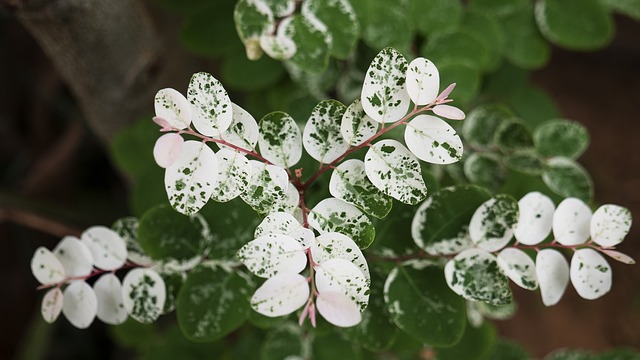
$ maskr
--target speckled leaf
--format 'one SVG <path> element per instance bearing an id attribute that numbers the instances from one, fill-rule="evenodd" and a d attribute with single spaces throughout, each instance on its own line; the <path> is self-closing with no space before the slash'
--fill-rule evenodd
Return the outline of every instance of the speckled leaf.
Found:
<path id="1" fill-rule="evenodd" d="M 383 123 L 388 123 L 400 120 L 407 112 L 411 102 L 405 86 L 407 66 L 407 62 L 403 55 L 393 48 L 385 48 L 374 58 L 366 73 L 361 96 L 362 105 L 366 113 L 374 120 Z"/>
<path id="2" fill-rule="evenodd" d="M 287 235 L 293 238 L 301 244 L 305 249 L 309 247 L 315 236 L 311 229 L 304 228 L 294 216 L 288 213 L 282 212 L 275 212 L 277 213 L 272 213 L 265 217 L 260 224 L 256 227 L 254 235 L 257 238 L 269 234 L 278 234 Z"/>
<path id="3" fill-rule="evenodd" d="M 251 298 L 251 306 L 256 312 L 269 317 L 276 317 L 290 314 L 304 305 L 308 300 L 310 291 L 309 284 L 305 277 L 296 273 L 285 273 L 275 275 L 264 282 L 255 292 Z"/>
<path id="4" fill-rule="evenodd" d="M 277 17 L 285 17 L 292 14 L 295 9 L 295 0 L 252 0 L 257 1 L 263 2 L 272 10 L 273 14 Z"/>
<path id="5" fill-rule="evenodd" d="M 513 248 L 505 248 L 498 254 L 497 259 L 498 265 L 509 279 L 519 286 L 529 290 L 534 290 L 538 288 L 538 285 L 534 261 L 526 253 L 519 249 Z"/>
<path id="6" fill-rule="evenodd" d="M 153 150 L 154 161 L 162 168 L 166 168 L 175 162 L 178 158 L 180 154 L 184 141 L 183 137 L 179 134 L 175 133 L 168 133 L 159 137 L 155 143 Z"/>
<path id="7" fill-rule="evenodd" d="M 250 164 L 246 157 L 240 152 L 226 149 L 221 149 L 216 155 L 218 162 L 218 173 L 216 179 L 213 183 L 213 188 L 211 197 L 214 201 L 221 202 L 226 202 L 232 200 L 243 192 L 247 184 L 250 171 L 251 171 Z"/>
<path id="8" fill-rule="evenodd" d="M 128 316 L 127 311 L 124 306 L 122 292 L 122 285 L 119 279 L 112 273 L 108 273 L 103 275 L 95 282 L 93 286 L 97 299 L 97 315 L 98 319 L 105 323 L 112 325 L 116 325 L 124 323 Z"/>
<path id="9" fill-rule="evenodd" d="M 183 333 L 189 340 L 201 342 L 217 340 L 230 333 L 244 323 L 250 310 L 249 300 L 253 286 L 245 275 L 237 271 L 228 272 L 219 268 L 211 268 L 199 267 L 190 272 L 178 295 L 176 311 L 178 322 Z"/>
<path id="10" fill-rule="evenodd" d="M 496 128 L 494 135 L 494 141 L 498 148 L 504 153 L 508 153 L 519 150 L 524 150 L 533 148 L 534 142 L 531 134 L 526 125 L 522 122 L 511 118 L 510 120 L 504 121 Z"/>
<path id="11" fill-rule="evenodd" d="M 373 241 L 375 237 L 375 228 L 367 216 L 354 206 L 336 198 L 328 198 L 323 200 L 314 207 L 309 214 L 308 219 L 310 225 L 317 231 L 321 233 L 336 232 L 343 234 L 352 239 L 362 249 L 367 248 Z"/>
<path id="12" fill-rule="evenodd" d="M 444 281 L 441 267 L 427 262 L 413 262 L 397 267 L 391 271 L 385 283 L 384 290 L 384 299 L 389 313 L 393 322 L 401 329 L 412 337 L 422 342 L 437 346 L 450 346 L 458 342 L 464 332 L 466 321 L 464 300 L 449 289 Z"/>
<path id="13" fill-rule="evenodd" d="M 536 273 L 539 283 L 542 299 L 545 306 L 552 306 L 559 302 L 563 295 L 569 282 L 569 264 L 563 255 L 555 249 L 544 249 L 539 251 L 536 257 Z"/>
<path id="14" fill-rule="evenodd" d="M 496 131 L 500 124 L 514 116 L 512 112 L 502 105 L 490 104 L 484 104 L 473 109 L 467 116 L 462 125 L 461 133 L 466 141 L 473 146 L 483 149 L 494 147 L 494 136 Z"/>
<path id="15" fill-rule="evenodd" d="M 192 110 L 189 102 L 181 93 L 174 89 L 170 88 L 166 88 L 158 91 L 155 96 L 154 103 L 155 112 L 156 116 L 164 120 L 172 127 L 179 129 L 185 129 L 190 125 L 192 116 Z"/>
<path id="16" fill-rule="evenodd" d="M 293 238 L 287 235 L 277 234 L 272 233 L 264 235 L 253 240 L 248 243 L 239 250 L 237 254 L 238 259 L 255 275 L 264 278 L 269 278 L 280 273 L 299 273 L 306 267 L 307 261 L 303 246 Z"/>
<path id="17" fill-rule="evenodd" d="M 354 241 L 345 235 L 335 232 L 329 232 L 318 236 L 312 243 L 310 248 L 313 259 L 315 263 L 321 264 L 326 261 L 336 258 L 344 259 L 353 263 L 360 269 L 367 281 L 371 280 L 367 262 L 362 252 Z"/>
<path id="18" fill-rule="evenodd" d="M 42 300 L 41 309 L 41 314 L 43 318 L 47 323 L 51 324 L 57 319 L 61 312 L 63 307 L 63 299 L 64 297 L 62 292 L 58 286 L 49 290 L 44 296 Z"/>
<path id="19" fill-rule="evenodd" d="M 264 34 L 259 38 L 260 46 L 265 53 L 270 57 L 276 60 L 287 60 L 294 56 L 297 50 L 297 47 L 295 43 L 284 31 L 288 25 L 288 22 L 292 21 L 291 17 L 283 19 L 279 24 L 278 29 L 275 34 Z"/>
<path id="20" fill-rule="evenodd" d="M 556 241 L 563 245 L 570 246 L 582 244 L 586 242 L 590 235 L 590 223 L 592 216 L 591 209 L 582 201 L 576 198 L 565 198 L 558 206 L 553 215 L 553 222 L 552 226 L 554 236 Z"/>
<path id="21" fill-rule="evenodd" d="M 214 78 L 211 74 L 201 72 L 193 75 L 190 82 L 187 93 L 187 98 L 191 104 L 194 112 L 192 121 L 196 130 L 202 134 L 208 136 L 217 136 L 228 128 L 232 121 L 233 112 L 231 102 L 226 91 L 218 80 Z"/>
<path id="22" fill-rule="evenodd" d="M 312 14 L 303 11 L 301 14 L 293 15 L 291 19 L 283 29 L 285 35 L 293 40 L 297 47 L 296 53 L 288 60 L 305 71 L 313 73 L 320 73 L 327 68 L 330 52 L 331 36 L 325 24 L 320 21 Z"/>
<path id="23" fill-rule="evenodd" d="M 329 184 L 329 190 L 331 195 L 354 205 L 368 214 L 378 218 L 383 218 L 388 214 L 392 207 L 392 200 L 373 185 L 366 175 L 364 163 L 360 160 L 356 159 L 351 159 L 344 162 L 334 169 Z"/>
<path id="24" fill-rule="evenodd" d="M 341 134 L 349 146 L 358 146 L 376 134 L 378 130 L 379 123 L 370 118 L 363 109 L 361 100 L 358 98 L 351 103 L 344 113 L 340 127 Z"/>
<path id="25" fill-rule="evenodd" d="M 153 260 L 144 252 L 140 246 L 138 239 L 138 234 L 139 222 L 137 218 L 133 217 L 125 217 L 119 219 L 112 225 L 112 229 L 122 237 L 125 241 L 127 249 L 127 257 L 129 261 L 142 266 L 148 266 L 153 264 Z"/>
<path id="26" fill-rule="evenodd" d="M 346 106 L 338 101 L 334 100 L 323 100 L 315 106 L 305 126 L 303 134 L 303 140 L 304 148 L 311 157 L 322 163 L 331 163 L 344 153 L 348 149 L 349 145 L 342 136 L 341 131 L 341 122 L 346 110 Z"/>
<path id="27" fill-rule="evenodd" d="M 594 213 L 590 222 L 590 232 L 592 240 L 603 247 L 610 247 L 615 246 L 622 242 L 630 229 L 632 221 L 632 216 L 630 211 L 626 208 L 616 205 L 606 204 L 599 207 Z"/>
<path id="28" fill-rule="evenodd" d="M 346 59 L 351 53 L 355 46 L 359 36 L 360 26 L 353 8 L 348 0 L 316 0 L 302 3 L 302 12 L 307 15 L 311 14 L 320 21 L 327 27 L 327 31 L 331 34 L 331 54 L 338 59 Z"/>
<path id="29" fill-rule="evenodd" d="M 351 327 L 359 324 L 362 319 L 359 307 L 351 298 L 339 291 L 324 291 L 319 294 L 316 299 L 316 305 L 319 314 L 323 316 L 329 323 L 339 327 Z"/>
<path id="30" fill-rule="evenodd" d="M 274 212 L 282 211 L 291 213 L 293 210 L 287 200 L 288 178 L 285 170 L 279 167 L 262 163 L 254 160 L 250 160 L 251 167 L 251 171 L 245 192 L 240 194 L 241 199 L 250 206 L 257 212 L 264 215 Z"/>
<path id="31" fill-rule="evenodd" d="M 418 57 L 409 64 L 406 76 L 406 89 L 412 101 L 418 105 L 425 105 L 434 101 L 438 95 L 440 83 L 440 78 L 438 70 L 432 62 L 422 57 Z"/>
<path id="32" fill-rule="evenodd" d="M 612 274 L 611 267 L 603 256 L 593 249 L 587 248 L 583 248 L 574 252 L 571 262 L 570 271 L 570 279 L 572 284 L 580 296 L 585 299 L 592 300 L 596 299 L 604 295 L 610 291 L 612 283 Z"/>
<path id="33" fill-rule="evenodd" d="M 351 262 L 340 258 L 334 258 L 323 262 L 315 266 L 316 274 L 315 272 L 316 287 L 319 293 L 330 291 L 337 291 L 347 296 L 357 304 L 361 311 L 365 309 L 368 303 L 369 295 L 369 280 L 366 279 L 360 268 Z"/>
<path id="34" fill-rule="evenodd" d="M 530 192 L 520 199 L 518 203 L 519 214 L 518 221 L 514 229 L 514 235 L 518 242 L 525 245 L 536 245 L 543 241 L 550 233 L 551 231 L 555 206 L 551 199 L 545 195 L 539 192 Z"/>
<path id="35" fill-rule="evenodd" d="M 222 133 L 221 138 L 227 142 L 246 150 L 253 150 L 258 142 L 259 134 L 258 125 L 253 116 L 245 110 L 232 102 L 233 116 L 232 121 L 229 127 Z M 226 145 L 219 144 L 222 147 L 226 147 Z"/>
<path id="36" fill-rule="evenodd" d="M 265 35 L 272 31 L 274 26 L 274 17 L 273 12 L 269 6 L 262 0 L 239 0 L 236 5 L 234 11 L 234 22 L 236 26 L 236 30 L 241 40 L 245 45 L 247 53 L 247 57 L 251 60 L 257 60 L 262 53 L 259 48 L 259 38 L 263 35 Z"/>
<path id="37" fill-rule="evenodd" d="M 78 238 L 71 236 L 65 236 L 57 245 L 53 252 L 56 256 L 64 268 L 64 272 L 67 276 L 72 277 L 89 275 L 93 268 L 94 260 L 90 249 L 82 242 Z"/>
<path id="38" fill-rule="evenodd" d="M 51 251 L 42 246 L 37 248 L 31 260 L 31 271 L 38 282 L 42 284 L 47 284 L 58 283 L 64 280 L 65 276 L 65 269 L 59 259 Z"/>
<path id="39" fill-rule="evenodd" d="M 421 174 L 420 164 L 414 155 L 398 141 L 389 139 L 379 141 L 370 147 L 365 156 L 365 169 L 367 176 L 372 183 L 384 193 L 405 204 L 414 205 L 421 201 L 426 197 L 427 189 Z"/>
<path id="40" fill-rule="evenodd" d="M 593 186 L 592 181 L 587 171 L 571 159 L 558 157 L 547 160 L 547 166 L 542 176 L 543 181 L 552 191 L 564 197 L 577 197 L 585 201 L 590 201 L 593 194 Z"/>
<path id="41" fill-rule="evenodd" d="M 161 315 L 166 299 L 166 288 L 162 277 L 154 270 L 142 268 L 137 268 L 128 272 L 125 276 L 122 283 L 122 296 L 124 307 L 131 317 L 141 323 L 146 324 L 153 322 Z"/>
<path id="42" fill-rule="evenodd" d="M 518 205 L 514 198 L 507 195 L 499 194 L 482 204 L 475 212 L 470 221 L 469 228 L 469 233 L 472 240 L 478 248 L 489 252 L 493 252 L 501 249 L 509 243 L 513 236 L 513 229 L 518 220 Z"/>
<path id="43" fill-rule="evenodd" d="M 259 124 L 260 131 L 258 139 L 258 143 L 261 155 L 274 164 L 281 167 L 286 168 L 293 166 L 300 160 L 302 153 L 302 139 L 299 127 L 292 117 L 283 112 L 273 112 L 264 116 L 261 120 Z"/>
<path id="44" fill-rule="evenodd" d="M 69 322 L 75 327 L 80 329 L 84 329 L 89 327 L 95 318 L 97 310 L 97 299 L 94 290 L 83 280 L 71 281 L 65 289 L 63 294 L 64 300 L 62 311 Z"/>
<path id="45" fill-rule="evenodd" d="M 460 253 L 446 264 L 445 269 L 445 277 L 448 285 L 454 292 L 468 300 L 481 301 L 496 305 L 504 305 L 510 303 L 512 300 L 507 278 L 502 272 L 497 264 L 496 257 L 489 253 L 479 249 L 469 249 Z"/>
<path id="46" fill-rule="evenodd" d="M 404 136 L 407 146 L 416 157 L 427 162 L 437 164 L 448 164 L 457 162 L 461 159 L 463 151 L 463 146 L 460 138 L 452 127 L 444 121 L 435 116 L 427 115 L 418 115 L 412 120 L 407 125 Z"/>
<path id="47" fill-rule="evenodd" d="M 92 254 L 94 261 L 94 267 L 105 270 L 117 270 L 124 264 L 127 258 L 127 250 L 125 241 L 119 234 L 109 228 L 102 226 L 94 226 L 85 230 L 81 236 L 81 241 L 88 247 Z"/>
<path id="48" fill-rule="evenodd" d="M 503 159 L 505 165 L 512 170 L 529 175 L 539 176 L 543 173 L 544 165 L 542 158 L 534 151 L 530 149 L 523 150 L 517 150 Z"/>
<path id="49" fill-rule="evenodd" d="M 541 155 L 545 157 L 561 156 L 574 159 L 579 157 L 587 148 L 589 141 L 589 134 L 587 129 L 582 125 L 576 122 L 562 119 L 557 119 L 546 122 L 536 128 L 533 134 L 533 138 L 537 152 Z"/>
<path id="50" fill-rule="evenodd" d="M 502 156 L 495 153 L 485 152 L 474 152 L 465 158 L 463 164 L 463 169 L 464 175 L 469 182 L 486 188 L 496 192 L 503 184 L 507 177 L 507 170 L 502 162 Z"/>
<path id="51" fill-rule="evenodd" d="M 631 265 L 636 263 L 634 259 L 628 255 L 614 250 L 601 250 L 604 254 L 622 263 Z"/>

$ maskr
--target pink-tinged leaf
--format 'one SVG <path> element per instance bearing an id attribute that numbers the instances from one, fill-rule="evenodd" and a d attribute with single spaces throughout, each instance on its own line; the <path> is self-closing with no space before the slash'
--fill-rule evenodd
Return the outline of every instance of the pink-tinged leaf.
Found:
<path id="1" fill-rule="evenodd" d="M 155 109 L 156 117 L 164 119 L 167 124 L 168 122 L 170 128 L 185 129 L 191 123 L 192 109 L 188 101 L 181 93 L 174 89 L 170 88 L 166 88 L 158 91 L 155 97 L 154 105 Z"/>
<path id="2" fill-rule="evenodd" d="M 463 120 L 465 117 L 465 113 L 461 110 L 456 107 L 449 105 L 438 105 L 433 108 L 433 112 L 437 115 L 451 120 Z"/>
<path id="3" fill-rule="evenodd" d="M 62 312 L 71 324 L 77 328 L 82 329 L 89 327 L 96 316 L 97 310 L 97 298 L 93 288 L 83 281 L 72 281 L 67 287 L 64 292 L 64 300 Z"/>
<path id="4" fill-rule="evenodd" d="M 62 310 L 63 304 L 63 294 L 60 288 L 56 287 L 48 291 L 43 298 L 41 308 L 41 313 L 44 319 L 48 323 L 53 323 L 58 317 Z"/>
<path id="5" fill-rule="evenodd" d="M 359 309 L 355 302 L 339 291 L 326 291 L 319 294 L 316 300 L 316 305 L 319 313 L 330 323 L 336 326 L 343 327 L 349 327 L 357 325 L 362 319 Z"/>
<path id="6" fill-rule="evenodd" d="M 62 264 L 56 256 L 49 250 L 44 247 L 39 247 L 34 253 L 31 262 L 31 269 L 34 276 L 41 284 L 49 284 L 58 283 L 64 280 L 65 276 L 65 270 Z"/>
<path id="7" fill-rule="evenodd" d="M 153 153 L 156 162 L 161 168 L 166 168 L 175 162 L 179 156 L 184 142 L 182 136 L 176 133 L 168 133 L 158 138 L 154 146 Z"/>
<path id="8" fill-rule="evenodd" d="M 559 302 L 563 295 L 569 282 L 569 264 L 562 254 L 556 250 L 552 249 L 545 249 L 538 252 L 536 259 L 536 273 L 538 280 L 544 306 L 552 306 Z"/>
<path id="9" fill-rule="evenodd" d="M 628 255 L 614 250 L 601 250 L 601 252 L 616 260 L 625 264 L 627 264 L 632 265 L 636 263 L 634 259 Z"/>
<path id="10" fill-rule="evenodd" d="M 435 100 L 435 102 L 441 102 L 446 99 L 449 95 L 454 89 L 456 87 L 456 83 L 452 83 L 444 90 L 442 92 Z"/>
<path id="11" fill-rule="evenodd" d="M 84 276 L 88 275 L 92 272 L 94 261 L 93 256 L 89 248 L 77 238 L 72 236 L 66 236 L 61 240 L 53 251 L 56 256 L 64 268 L 66 275 L 71 277 Z"/>
<path id="12" fill-rule="evenodd" d="M 169 122 L 163 118 L 157 116 L 152 118 L 153 122 L 160 126 L 161 127 L 161 131 L 167 131 L 173 129 L 173 128 Z"/>
<path id="13" fill-rule="evenodd" d="M 269 317 L 274 317 L 287 315 L 298 309 L 306 303 L 308 299 L 310 291 L 308 282 L 304 276 L 294 273 L 282 273 L 268 279 L 256 291 L 251 299 L 251 306 L 256 312 Z"/>

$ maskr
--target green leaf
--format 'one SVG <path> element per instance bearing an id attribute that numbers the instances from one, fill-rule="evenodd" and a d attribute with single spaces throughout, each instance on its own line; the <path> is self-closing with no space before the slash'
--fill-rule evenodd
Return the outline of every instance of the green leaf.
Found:
<path id="1" fill-rule="evenodd" d="M 471 185 L 458 186 L 445 188 L 431 195 L 416 211 L 412 224 L 412 236 L 417 246 L 431 254 L 437 255 L 442 253 L 442 246 L 464 241 L 467 233 L 467 227 L 473 214 L 480 205 L 491 197 L 490 193 L 482 188 Z"/>
<path id="2" fill-rule="evenodd" d="M 292 323 L 287 323 L 278 328 L 270 330 L 267 334 L 265 341 L 262 343 L 260 360 L 277 360 L 303 358 L 305 350 L 305 346 L 303 343 L 303 339 L 302 328 Z"/>
<path id="3" fill-rule="evenodd" d="M 152 150 L 159 135 L 157 125 L 148 119 L 141 119 L 129 127 L 122 130 L 114 137 L 110 148 L 112 157 L 118 167 L 124 172 L 137 179 L 141 177 L 152 168 L 157 168 L 153 156 Z"/>
<path id="4" fill-rule="evenodd" d="M 615 30 L 612 15 L 596 0 L 542 0 L 536 3 L 535 12 L 535 18 L 541 33 L 551 42 L 562 47 L 573 50 L 591 51 L 600 49 L 610 43 L 613 38 Z"/>
<path id="5" fill-rule="evenodd" d="M 300 130 L 294 119 L 286 113 L 277 111 L 267 114 L 260 120 L 259 127 L 260 131 L 258 141 L 260 152 L 262 156 L 274 164 L 283 168 L 287 168 L 293 166 L 300 160 L 302 153 L 302 138 Z"/>
<path id="6" fill-rule="evenodd" d="M 354 206 L 336 198 L 327 198 L 318 203 L 311 211 L 308 219 L 311 226 L 317 231 L 321 233 L 332 232 L 338 232 L 350 238 L 362 249 L 368 248 L 375 238 L 375 228 L 367 216 Z"/>
<path id="7" fill-rule="evenodd" d="M 188 50 L 196 55 L 211 56 L 222 56 L 226 57 L 238 53 L 242 53 L 242 48 L 241 43 L 237 37 L 233 20 L 234 6 L 234 1 L 225 0 L 206 3 L 198 7 L 196 11 L 192 11 L 186 17 L 180 33 L 180 39 L 183 46 Z"/>
<path id="8" fill-rule="evenodd" d="M 464 139 L 472 145 L 481 148 L 487 148 L 492 146 L 495 140 L 494 135 L 500 124 L 513 117 L 513 115 L 509 109 L 503 106 L 495 104 L 484 104 L 474 109 L 468 113 L 461 130 Z"/>
<path id="9" fill-rule="evenodd" d="M 187 339 L 180 329 L 177 324 L 166 324 L 163 328 L 164 331 L 160 334 L 156 333 L 148 345 L 140 355 L 140 360 L 172 360 L 176 359 L 193 360 L 201 359 L 209 357 L 213 354 L 222 354 L 226 351 L 225 344 L 221 341 L 206 343 L 195 343 Z"/>
<path id="10" fill-rule="evenodd" d="M 441 80 L 441 84 L 448 84 L 457 83 L 456 87 L 451 97 L 458 104 L 465 104 L 474 98 L 480 89 L 481 83 L 481 72 L 477 69 L 467 65 L 456 63 L 445 63 L 443 64 L 438 64 Z"/>
<path id="11" fill-rule="evenodd" d="M 535 69 L 540 68 L 548 62 L 550 57 L 550 46 L 539 32 L 537 28 L 533 11 L 533 5 L 529 5 L 514 12 L 503 20 L 502 24 L 506 38 L 506 43 L 504 49 L 504 55 L 507 60 L 519 67 L 527 69 Z"/>
<path id="12" fill-rule="evenodd" d="M 313 346 L 313 359 L 322 360 L 349 359 L 359 360 L 363 358 L 362 350 L 355 344 L 349 341 L 339 333 L 335 331 L 333 331 L 328 334 L 323 336 L 318 336 L 314 339 Z"/>
<path id="13" fill-rule="evenodd" d="M 509 195 L 502 194 L 498 194 L 485 202 L 476 210 L 469 224 L 469 233 L 472 240 L 477 248 L 490 252 L 494 252 L 501 249 L 509 243 L 513 236 L 513 229 L 518 220 L 519 212 L 518 202 Z"/>
<path id="14" fill-rule="evenodd" d="M 472 34 L 478 39 L 482 41 L 489 54 L 489 59 L 487 63 L 487 70 L 495 70 L 500 64 L 502 59 L 502 55 L 506 39 L 504 32 L 500 23 L 496 17 L 477 11 L 466 11 L 460 28 L 464 31 Z"/>
<path id="15" fill-rule="evenodd" d="M 342 155 L 348 149 L 349 145 L 342 136 L 340 129 L 343 115 L 348 107 L 336 100 L 323 100 L 315 106 L 304 128 L 303 135 L 303 140 L 304 148 L 311 157 L 322 163 L 331 163 Z"/>
<path id="16" fill-rule="evenodd" d="M 433 33 L 446 31 L 455 28 L 461 22 L 463 15 L 463 8 L 460 0 L 408 0 L 406 14 L 408 17 L 411 27 L 423 35 L 427 36 Z"/>
<path id="17" fill-rule="evenodd" d="M 395 0 L 352 0 L 354 6 L 359 10 L 358 15 L 361 20 L 361 30 L 363 41 L 370 47 L 374 49 L 379 49 L 391 46 L 400 49 L 408 49 L 413 37 L 412 30 L 407 19 L 407 15 L 406 10 L 402 8 L 402 3 Z"/>
<path id="18" fill-rule="evenodd" d="M 533 358 L 524 347 L 512 341 L 507 340 L 503 339 L 498 339 L 494 346 L 494 347 L 489 358 L 493 360 L 520 360 L 529 359 Z"/>
<path id="19" fill-rule="evenodd" d="M 458 343 L 451 347 L 445 348 L 435 348 L 438 360 L 458 360 L 462 359 L 469 360 L 493 360 L 490 355 L 496 341 L 496 331 L 491 323 L 485 322 L 479 327 L 474 327 L 468 324 L 462 338 Z"/>
<path id="20" fill-rule="evenodd" d="M 575 159 L 579 157 L 587 148 L 589 141 L 589 134 L 587 129 L 579 123 L 568 120 L 560 119 L 556 119 L 547 122 L 536 128 L 533 137 L 536 149 L 541 156 L 548 157 L 560 156 Z"/>
<path id="21" fill-rule="evenodd" d="M 628 16 L 636 20 L 636 21 L 640 20 L 640 0 L 600 0 L 600 3 L 604 6 L 612 10 L 617 12 Z"/>
<path id="22" fill-rule="evenodd" d="M 285 71 L 282 65 L 278 62 L 267 57 L 263 57 L 254 61 L 247 59 L 245 54 L 240 53 L 234 53 L 236 54 L 224 57 L 221 68 L 221 72 L 225 85 L 232 89 L 244 91 L 253 91 L 262 90 L 275 85 L 284 77 Z M 233 42 L 227 39 L 226 42 Z"/>
<path id="23" fill-rule="evenodd" d="M 147 211 L 156 206 L 160 205 L 167 204 L 167 197 L 164 182 L 164 174 L 165 170 L 157 166 L 152 166 L 143 173 L 138 176 L 135 180 L 129 195 L 129 205 L 134 215 L 140 217 Z"/>
<path id="24" fill-rule="evenodd" d="M 552 98 L 545 92 L 528 84 L 510 92 L 506 100 L 508 104 L 521 119 L 532 129 L 536 128 L 540 124 L 549 119 L 558 118 L 560 115 L 560 111 Z"/>
<path id="25" fill-rule="evenodd" d="M 162 310 L 162 314 L 167 314 L 171 312 L 175 309 L 177 298 L 179 291 L 185 279 L 185 274 L 180 272 L 166 273 L 162 273 L 161 271 L 160 275 L 164 281 L 166 296 L 165 304 Z"/>
<path id="26" fill-rule="evenodd" d="M 464 160 L 464 166 L 463 168 L 465 177 L 472 183 L 483 187 L 489 189 L 494 193 L 506 179 L 506 170 L 499 156 L 493 153 L 473 153 Z"/>
<path id="27" fill-rule="evenodd" d="M 433 346 L 450 346 L 458 342 L 463 334 L 466 323 L 465 304 L 463 299 L 457 296 L 447 287 L 442 275 L 442 268 L 427 262 L 415 262 L 397 267 L 389 274 L 384 287 L 384 298 L 390 315 L 394 323 L 413 338 Z"/>
<path id="28" fill-rule="evenodd" d="M 547 161 L 547 166 L 542 176 L 544 183 L 554 192 L 564 197 L 576 197 L 588 203 L 591 199 L 593 194 L 593 183 L 588 173 L 582 167 L 572 160 L 567 158 L 557 157 Z"/>
<path id="29" fill-rule="evenodd" d="M 495 144 L 504 152 L 509 152 L 522 149 L 532 148 L 534 142 L 531 134 L 524 124 L 516 120 L 510 120 L 508 121 L 504 121 L 495 129 L 494 140 Z"/>
<path id="30" fill-rule="evenodd" d="M 536 152 L 532 150 L 523 150 L 521 151 L 517 151 L 505 158 L 504 162 L 507 167 L 513 170 L 526 174 L 538 176 L 542 174 L 544 170 L 544 162 Z"/>
<path id="31" fill-rule="evenodd" d="M 450 64 L 454 63 L 464 65 L 479 70 L 487 70 L 493 67 L 495 62 L 492 58 L 491 50 L 485 42 L 479 36 L 467 31 L 461 31 L 459 30 L 455 32 L 439 33 L 429 39 L 421 49 L 420 54 L 435 63 L 438 67 L 442 64 Z"/>
<path id="32" fill-rule="evenodd" d="M 269 7 L 263 1 L 239 0 L 236 5 L 234 11 L 234 21 L 236 25 L 236 30 L 240 38 L 247 48 L 247 55 L 251 60 L 255 60 L 260 57 L 253 56 L 252 51 L 255 51 L 254 47 L 259 46 L 258 43 L 260 37 L 269 33 L 272 29 L 274 25 L 274 18 L 273 13 Z"/>
<path id="33" fill-rule="evenodd" d="M 158 259 L 167 260 L 171 259 L 182 260 L 187 260 L 200 255 L 205 254 L 211 242 L 210 236 L 208 236 L 209 228 L 200 215 L 188 216 L 183 215 L 176 212 L 170 207 L 166 205 L 160 205 L 146 212 L 140 220 L 138 233 L 140 245 L 145 252 L 154 259 Z"/>
<path id="34" fill-rule="evenodd" d="M 315 17 L 325 24 L 332 38 L 331 47 L 331 55 L 339 59 L 347 59 L 355 47 L 359 36 L 360 28 L 358 20 L 353 8 L 348 0 L 316 0 L 303 3 L 302 8 L 303 12 L 307 11 L 315 15 Z"/>
<path id="35" fill-rule="evenodd" d="M 295 42 L 297 49 L 290 61 L 297 66 L 306 71 L 313 73 L 318 73 L 324 71 L 328 66 L 330 50 L 329 45 L 330 38 L 325 25 L 303 14 L 301 15 L 294 15 L 283 32 Z"/>
<path id="36" fill-rule="evenodd" d="M 237 328 L 244 323 L 250 310 L 249 300 L 253 287 L 247 277 L 237 271 L 228 272 L 220 268 L 197 267 L 190 272 L 178 295 L 176 312 L 179 325 L 186 337 L 191 340 L 200 342 L 213 341 L 221 338 Z"/>
<path id="37" fill-rule="evenodd" d="M 467 5 L 469 10 L 471 10 L 485 13 L 488 15 L 499 17 L 501 18 L 509 15 L 523 8 L 526 8 L 529 4 L 529 0 L 469 0 Z"/>
<path id="38" fill-rule="evenodd" d="M 411 224 L 415 211 L 415 207 L 413 206 L 400 203 L 396 203 L 387 217 L 384 220 L 375 222 L 376 230 L 376 238 L 369 250 L 372 253 L 382 257 L 395 257 L 414 254 L 416 250 L 415 244 L 412 239 L 411 232 Z"/>

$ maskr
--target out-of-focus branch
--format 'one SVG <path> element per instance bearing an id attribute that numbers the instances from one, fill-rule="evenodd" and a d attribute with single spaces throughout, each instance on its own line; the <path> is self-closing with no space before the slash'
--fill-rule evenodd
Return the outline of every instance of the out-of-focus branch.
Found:
<path id="1" fill-rule="evenodd" d="M 50 218 L 48 218 L 38 214 L 24 210 L 13 208 L 0 208 L 0 224 L 6 221 L 18 224 L 54 236 L 61 238 L 68 235 L 79 236 L 82 231 L 76 228 L 69 226 Z"/>

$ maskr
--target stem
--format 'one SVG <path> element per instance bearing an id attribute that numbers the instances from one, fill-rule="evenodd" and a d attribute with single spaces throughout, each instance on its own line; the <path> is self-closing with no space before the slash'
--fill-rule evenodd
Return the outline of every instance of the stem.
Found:
<path id="1" fill-rule="evenodd" d="M 121 270 L 131 268 L 140 267 L 144 267 L 146 266 L 139 265 L 132 262 L 128 262 L 118 269 L 110 270 L 94 269 L 90 274 L 81 276 L 69 276 L 65 277 L 62 281 L 56 283 L 44 284 L 37 287 L 37 291 L 38 290 L 46 289 L 54 287 L 59 287 L 69 282 L 79 280 L 86 280 L 91 278 L 97 276 L 107 273 L 112 273 Z"/>

